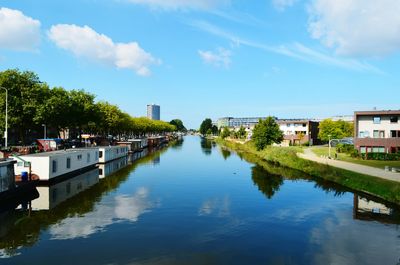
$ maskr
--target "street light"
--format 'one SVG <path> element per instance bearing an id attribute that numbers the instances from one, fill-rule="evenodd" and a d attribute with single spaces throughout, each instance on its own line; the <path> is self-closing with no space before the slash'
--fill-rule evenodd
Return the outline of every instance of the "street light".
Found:
<path id="1" fill-rule="evenodd" d="M 44 139 L 48 138 L 46 136 L 46 124 L 42 124 L 42 125 L 44 128 Z"/>
<path id="2" fill-rule="evenodd" d="M 4 87 L 0 87 L 0 88 L 5 90 L 6 92 L 6 107 L 5 124 L 5 131 L 4 135 L 5 141 L 5 147 L 7 150 L 8 146 L 8 89 Z"/>
<path id="3" fill-rule="evenodd" d="M 328 135 L 329 139 L 329 143 L 328 141 L 329 147 L 329 155 L 328 153 L 329 160 L 331 157 L 331 135 Z"/>

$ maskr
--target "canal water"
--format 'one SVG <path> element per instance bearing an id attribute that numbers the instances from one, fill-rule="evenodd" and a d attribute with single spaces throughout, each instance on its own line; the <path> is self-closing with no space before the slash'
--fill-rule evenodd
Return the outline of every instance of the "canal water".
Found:
<path id="1" fill-rule="evenodd" d="M 237 154 L 194 136 L 188 136 L 181 142 L 138 159 L 121 159 L 105 166 L 49 187 L 39 187 L 36 199 L 0 213 L 0 264 L 161 264 L 364 264 L 400 265 L 400 212 L 398 207 L 368 196 L 351 192 L 342 187 L 313 178 L 296 171 L 275 166 L 248 155 Z"/>

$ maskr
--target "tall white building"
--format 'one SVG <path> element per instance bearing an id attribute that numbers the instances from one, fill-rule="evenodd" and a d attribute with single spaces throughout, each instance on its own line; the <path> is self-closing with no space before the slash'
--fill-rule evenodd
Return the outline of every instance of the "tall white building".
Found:
<path id="1" fill-rule="evenodd" d="M 148 106 L 147 104 L 147 117 L 152 120 L 160 120 L 160 106 L 158 105 L 153 104 L 149 104 Z"/>

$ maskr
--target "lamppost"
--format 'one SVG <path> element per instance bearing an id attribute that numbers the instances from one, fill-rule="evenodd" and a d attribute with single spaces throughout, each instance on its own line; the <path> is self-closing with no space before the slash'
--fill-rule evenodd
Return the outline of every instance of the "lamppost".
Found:
<path id="1" fill-rule="evenodd" d="M 329 151 L 328 158 L 331 159 L 331 135 L 328 135 L 329 139 L 329 143 L 328 141 L 329 147 Z"/>
<path id="2" fill-rule="evenodd" d="M 8 89 L 4 87 L 0 87 L 0 88 L 5 90 L 6 92 L 6 106 L 5 123 L 5 131 L 4 135 L 5 141 L 5 147 L 7 150 L 8 146 Z"/>
<path id="3" fill-rule="evenodd" d="M 44 139 L 48 138 L 47 137 L 46 132 L 46 124 L 42 124 L 42 125 L 44 128 Z"/>

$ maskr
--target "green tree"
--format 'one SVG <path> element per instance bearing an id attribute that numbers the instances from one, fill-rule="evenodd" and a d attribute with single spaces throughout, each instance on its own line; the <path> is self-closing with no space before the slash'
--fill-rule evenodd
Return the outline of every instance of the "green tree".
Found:
<path id="1" fill-rule="evenodd" d="M 319 135 L 318 133 L 319 138 L 323 141 L 329 141 L 329 135 L 331 139 L 341 139 L 347 137 L 352 137 L 354 133 L 354 127 L 353 123 L 346 122 L 342 120 L 337 121 L 333 121 L 330 119 L 326 119 L 322 121 L 321 121 L 319 125 Z"/>
<path id="2" fill-rule="evenodd" d="M 32 130 L 37 130 L 41 129 L 41 124 L 38 123 L 36 118 L 38 106 L 42 105 L 44 101 L 48 96 L 49 88 L 46 84 L 41 82 L 37 74 L 30 71 L 21 71 L 17 69 L 10 69 L 0 73 L 0 86 L 6 88 L 8 91 L 8 114 L 9 112 L 8 126 L 15 131 L 20 141 L 24 144 L 28 133 Z M 0 116 L 0 124 L 1 128 L 4 128 L 5 103 L 5 91 L 1 88 L 0 95 L 0 107 L 2 110 Z"/>
<path id="3" fill-rule="evenodd" d="M 206 135 L 208 130 L 211 130 L 211 134 L 212 132 L 212 120 L 208 118 L 207 118 L 201 123 L 200 128 L 199 130 L 202 135 Z"/>
<path id="4" fill-rule="evenodd" d="M 221 138 L 224 139 L 230 136 L 231 133 L 228 127 L 224 127 L 220 135 Z"/>
<path id="5" fill-rule="evenodd" d="M 261 150 L 265 148 L 265 147 L 274 143 L 280 143 L 283 139 L 283 133 L 280 129 L 278 125 L 273 117 L 268 117 L 264 120 L 260 119 L 258 124 L 255 127 L 253 131 L 252 139 L 257 149 L 257 150 Z"/>
<path id="6" fill-rule="evenodd" d="M 241 126 L 237 133 L 238 134 L 238 138 L 242 139 L 246 137 L 247 133 L 244 127 L 242 126 Z"/>
<path id="7" fill-rule="evenodd" d="M 175 126 L 177 131 L 186 132 L 187 130 L 183 124 L 183 122 L 179 119 L 174 119 L 170 121 L 170 124 Z"/>
<path id="8" fill-rule="evenodd" d="M 48 97 L 44 100 L 43 104 L 37 106 L 37 112 L 34 121 L 40 124 L 46 124 L 47 127 L 56 129 L 58 134 L 62 129 L 66 129 L 71 124 L 70 119 L 71 119 L 69 114 L 71 109 L 71 104 L 68 91 L 61 87 L 55 87 L 49 91 Z"/>

